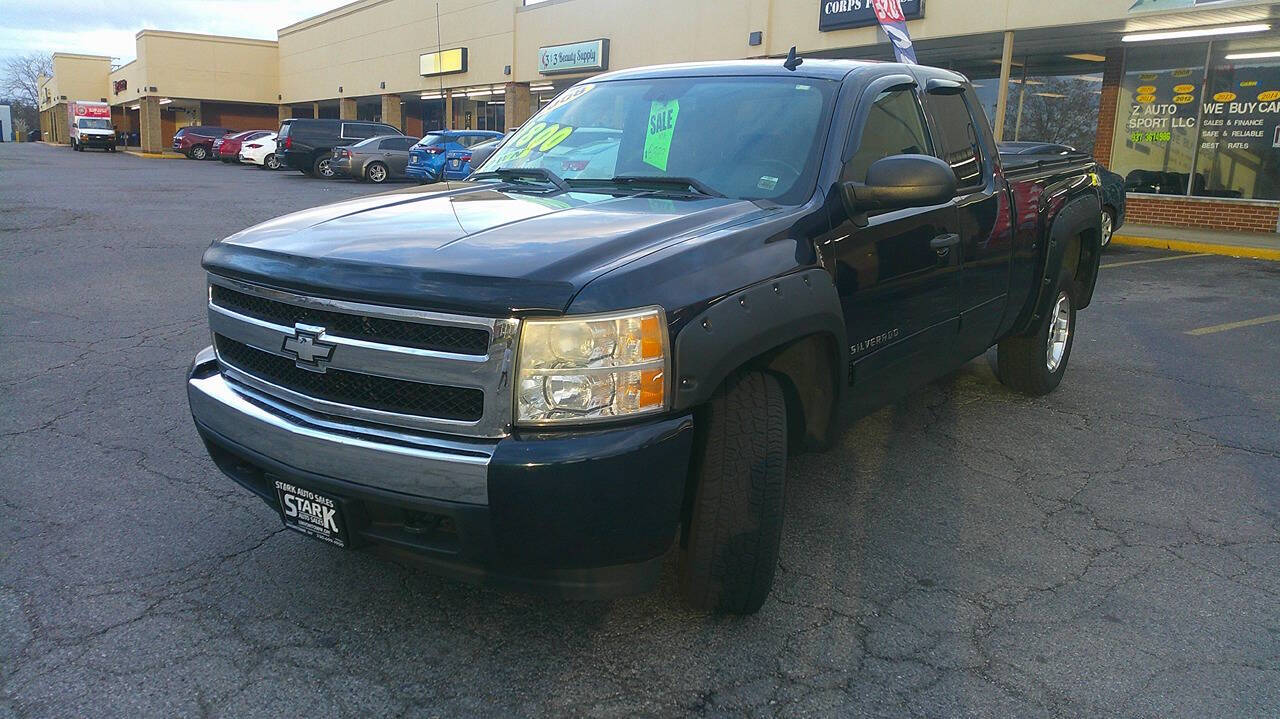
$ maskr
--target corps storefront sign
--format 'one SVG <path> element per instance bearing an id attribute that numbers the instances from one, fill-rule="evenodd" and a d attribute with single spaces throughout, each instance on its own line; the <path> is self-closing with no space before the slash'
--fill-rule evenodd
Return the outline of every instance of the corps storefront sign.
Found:
<path id="1" fill-rule="evenodd" d="M 829 31 L 878 25 L 876 0 L 820 0 L 820 31 Z M 901 0 L 902 14 L 907 21 L 924 17 L 924 0 Z"/>

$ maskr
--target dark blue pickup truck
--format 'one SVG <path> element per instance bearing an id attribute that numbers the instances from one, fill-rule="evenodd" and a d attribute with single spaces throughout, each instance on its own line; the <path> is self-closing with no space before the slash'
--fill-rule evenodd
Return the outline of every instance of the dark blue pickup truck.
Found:
<path id="1" fill-rule="evenodd" d="M 654 585 L 665 555 L 678 551 L 680 591 L 695 607 L 734 613 L 758 611 L 771 588 L 781 534 L 787 457 L 832 444 L 844 408 L 901 378 L 935 378 L 997 346 L 1000 381 L 1030 396 L 1050 393 L 1064 377 L 1080 310 L 1089 305 L 1098 269 L 1101 196 L 1091 164 L 1069 159 L 1005 173 L 974 89 L 961 75 L 928 67 L 829 60 L 765 60 L 665 66 L 609 73 L 572 87 L 522 126 L 466 181 L 368 196 L 281 217 L 215 242 L 204 255 L 213 344 L 191 364 L 187 388 L 195 424 L 218 468 L 279 512 L 286 526 L 332 545 L 412 556 L 441 573 L 475 581 L 590 598 L 642 591 Z M 581 128 L 592 128 L 591 141 L 565 142 Z"/>

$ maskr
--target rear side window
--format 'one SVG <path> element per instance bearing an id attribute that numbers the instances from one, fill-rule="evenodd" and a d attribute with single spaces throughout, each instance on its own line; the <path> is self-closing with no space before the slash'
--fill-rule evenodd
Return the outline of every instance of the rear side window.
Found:
<path id="1" fill-rule="evenodd" d="M 187 132 L 188 128 L 181 128 L 175 132 L 174 137 L 176 138 L 184 136 Z"/>
<path id="2" fill-rule="evenodd" d="M 403 137 L 405 138 L 390 138 L 381 140 L 380 149 L 387 150 L 407 150 L 415 144 L 414 138 Z"/>
<path id="3" fill-rule="evenodd" d="M 375 127 L 371 125 L 359 123 L 343 123 L 341 129 L 341 137 L 348 139 L 364 139 L 376 136 Z"/>
<path id="4" fill-rule="evenodd" d="M 288 136 L 292 123 L 290 122 L 283 122 L 278 132 L 277 136 L 280 140 Z"/>
<path id="5" fill-rule="evenodd" d="M 914 91 L 905 89 L 885 92 L 877 97 L 868 115 L 853 156 L 845 165 L 841 178 L 848 181 L 864 182 L 869 168 L 875 162 L 886 157 L 904 154 L 932 154 L 930 139 L 925 127 L 924 116 Z"/>
<path id="6" fill-rule="evenodd" d="M 937 155 L 953 168 L 960 189 L 979 187 L 984 184 L 984 169 L 979 144 L 979 134 L 971 110 L 962 94 L 931 94 L 929 100 L 938 132 L 939 150 Z"/>

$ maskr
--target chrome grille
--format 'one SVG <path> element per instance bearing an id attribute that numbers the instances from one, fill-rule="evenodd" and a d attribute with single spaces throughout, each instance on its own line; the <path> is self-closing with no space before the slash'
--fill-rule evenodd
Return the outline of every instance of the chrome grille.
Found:
<path id="1" fill-rule="evenodd" d="M 264 380 L 324 400 L 382 411 L 474 422 L 480 419 L 483 412 L 483 390 L 453 387 L 400 380 L 340 370 L 329 370 L 323 373 L 298 368 L 289 358 L 263 351 L 216 334 L 213 340 L 217 351 L 229 364 Z"/>
<path id="2" fill-rule="evenodd" d="M 286 326 L 301 324 L 324 326 L 331 333 L 359 339 L 401 346 L 473 355 L 485 355 L 489 342 L 489 333 L 483 329 L 394 320 L 330 311 L 319 308 L 294 305 L 240 292 L 220 285 L 213 285 L 211 289 L 211 301 L 216 305 L 248 316 Z"/>
<path id="3" fill-rule="evenodd" d="M 510 378 L 518 320 L 499 320 L 378 306 L 300 295 L 211 275 L 208 310 L 218 358 L 226 377 L 312 412 L 411 428 L 478 437 L 499 437 L 508 433 L 511 416 Z"/>

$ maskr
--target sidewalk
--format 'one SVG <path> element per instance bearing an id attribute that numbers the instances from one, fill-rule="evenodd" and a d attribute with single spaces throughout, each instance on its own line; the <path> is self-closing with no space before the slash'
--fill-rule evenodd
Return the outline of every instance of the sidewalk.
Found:
<path id="1" fill-rule="evenodd" d="M 1280 233 L 1239 233 L 1187 228 L 1126 224 L 1117 231 L 1112 240 L 1115 244 L 1165 249 L 1184 252 L 1207 253 L 1237 257 L 1280 261 Z"/>

